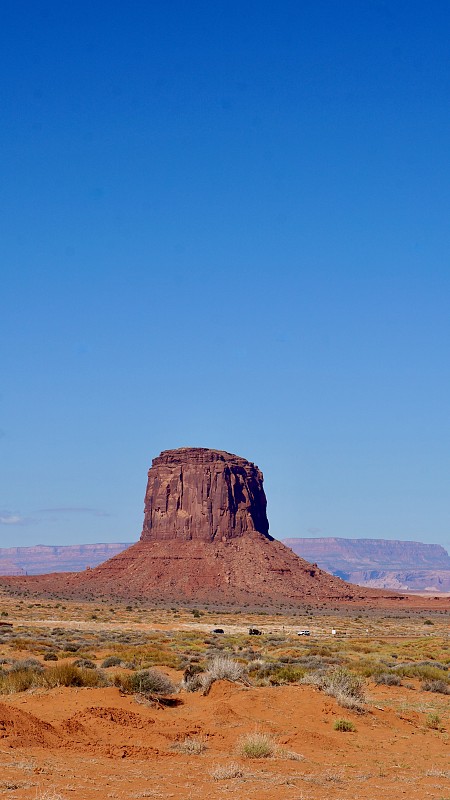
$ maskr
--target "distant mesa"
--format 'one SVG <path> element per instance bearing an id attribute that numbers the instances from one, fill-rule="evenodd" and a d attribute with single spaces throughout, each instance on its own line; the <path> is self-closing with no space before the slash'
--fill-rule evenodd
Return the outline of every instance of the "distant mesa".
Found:
<path id="1" fill-rule="evenodd" d="M 409 541 L 378 539 L 354 539 L 335 537 L 323 537 L 321 538 L 285 538 L 283 542 L 302 558 L 315 562 L 323 569 L 346 580 L 363 586 L 398 591 L 412 591 L 434 593 L 450 593 L 450 557 L 441 545 Z"/>
<path id="2" fill-rule="evenodd" d="M 294 554 L 292 550 L 270 536 L 262 474 L 256 465 L 238 456 L 219 450 L 186 447 L 164 451 L 151 463 L 145 497 L 144 523 L 140 541 L 93 569 L 69 575 L 56 574 L 2 579 L 18 589 L 74 598 L 107 597 L 134 598 L 161 604 L 177 602 L 221 606 L 234 606 L 258 608 L 296 606 L 300 604 L 325 604 L 331 601 L 350 602 L 380 600 L 387 594 L 347 584 Z M 388 593 L 388 601 L 395 601 L 397 596 Z"/>
<path id="3" fill-rule="evenodd" d="M 54 572 L 72 572 L 82 570 L 88 567 L 94 567 L 127 548 L 133 543 L 103 543 L 72 545 L 39 545 L 23 547 L 0 548 L 0 576 L 27 575 L 36 575 Z"/>

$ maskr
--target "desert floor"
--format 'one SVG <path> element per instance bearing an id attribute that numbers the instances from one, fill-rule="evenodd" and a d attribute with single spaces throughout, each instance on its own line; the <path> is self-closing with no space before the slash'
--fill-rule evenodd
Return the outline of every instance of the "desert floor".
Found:
<path id="1" fill-rule="evenodd" d="M 450 646 L 448 613 L 429 612 L 384 616 L 361 611 L 281 616 L 205 613 L 180 609 L 157 610 L 106 603 L 33 602 L 4 594 L 0 596 L 0 621 L 13 624 L 0 626 L 0 656 L 4 682 L 0 679 L 0 797 L 51 800 L 115 798 L 170 798 L 188 800 L 207 797 L 265 800 L 320 800 L 327 798 L 368 800 L 408 798 L 450 800 L 450 694 L 424 690 L 424 680 L 440 679 L 449 686 Z M 88 673 L 104 676 L 105 686 L 32 685 L 24 690 L 15 678 L 41 666 L 47 671 L 75 660 L 94 662 Z M 346 708 L 306 678 L 319 670 L 332 670 L 341 665 L 364 680 L 365 701 L 362 711 Z M 217 656 L 231 657 L 246 669 L 243 681 L 216 680 L 207 694 L 178 689 L 186 664 L 206 667 Z M 151 667 L 169 676 L 178 687 L 169 699 L 125 692 L 116 676 L 132 674 Z M 267 734 L 274 750 L 267 758 L 250 758 L 242 754 L 243 737 L 254 732 Z M 398 676 L 399 686 L 376 682 L 380 674 Z M 105 658 L 114 656 L 121 665 L 101 668 Z M 345 720 L 354 730 L 335 730 L 337 720 Z M 261 629 L 262 636 L 248 636 L 249 624 Z M 296 630 L 309 628 L 310 637 L 297 637 Z M 225 634 L 210 634 L 214 626 L 221 626 Z"/>

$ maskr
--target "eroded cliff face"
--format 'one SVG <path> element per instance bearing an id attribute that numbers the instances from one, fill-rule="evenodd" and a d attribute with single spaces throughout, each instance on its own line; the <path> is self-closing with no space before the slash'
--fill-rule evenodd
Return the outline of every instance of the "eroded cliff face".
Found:
<path id="1" fill-rule="evenodd" d="M 257 466 L 243 458 L 223 451 L 200 448 L 183 448 L 164 451 L 152 461 L 152 466 L 149 471 L 145 500 L 144 521 L 141 542 L 172 540 L 197 540 L 205 542 L 226 541 L 239 537 L 250 531 L 256 531 L 268 537 L 269 526 L 266 511 L 266 499 L 263 487 L 263 475 Z"/>

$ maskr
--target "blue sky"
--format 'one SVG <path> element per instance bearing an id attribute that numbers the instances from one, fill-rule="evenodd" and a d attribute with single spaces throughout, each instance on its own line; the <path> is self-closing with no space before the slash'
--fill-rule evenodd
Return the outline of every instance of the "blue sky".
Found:
<path id="1" fill-rule="evenodd" d="M 1 546 L 135 540 L 140 535 L 147 468 L 160 450 L 185 445 L 221 448 L 249 458 L 264 470 L 271 532 L 278 538 L 310 535 L 397 538 L 450 544 L 449 462 L 450 204 L 450 9 L 447 2 L 316 0 L 301 2 L 201 2 L 6 2 L 0 8 L 1 119 L 0 228 L 0 542 Z"/>

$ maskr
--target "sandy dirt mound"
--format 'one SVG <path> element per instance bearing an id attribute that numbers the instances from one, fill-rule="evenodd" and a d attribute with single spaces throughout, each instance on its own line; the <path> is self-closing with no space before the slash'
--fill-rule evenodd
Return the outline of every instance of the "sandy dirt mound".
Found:
<path id="1" fill-rule="evenodd" d="M 54 748 L 59 747 L 60 743 L 59 735 L 52 725 L 27 712 L 14 708 L 3 703 L 0 703 L 0 742 L 2 746 L 15 747 L 50 747 Z"/>

